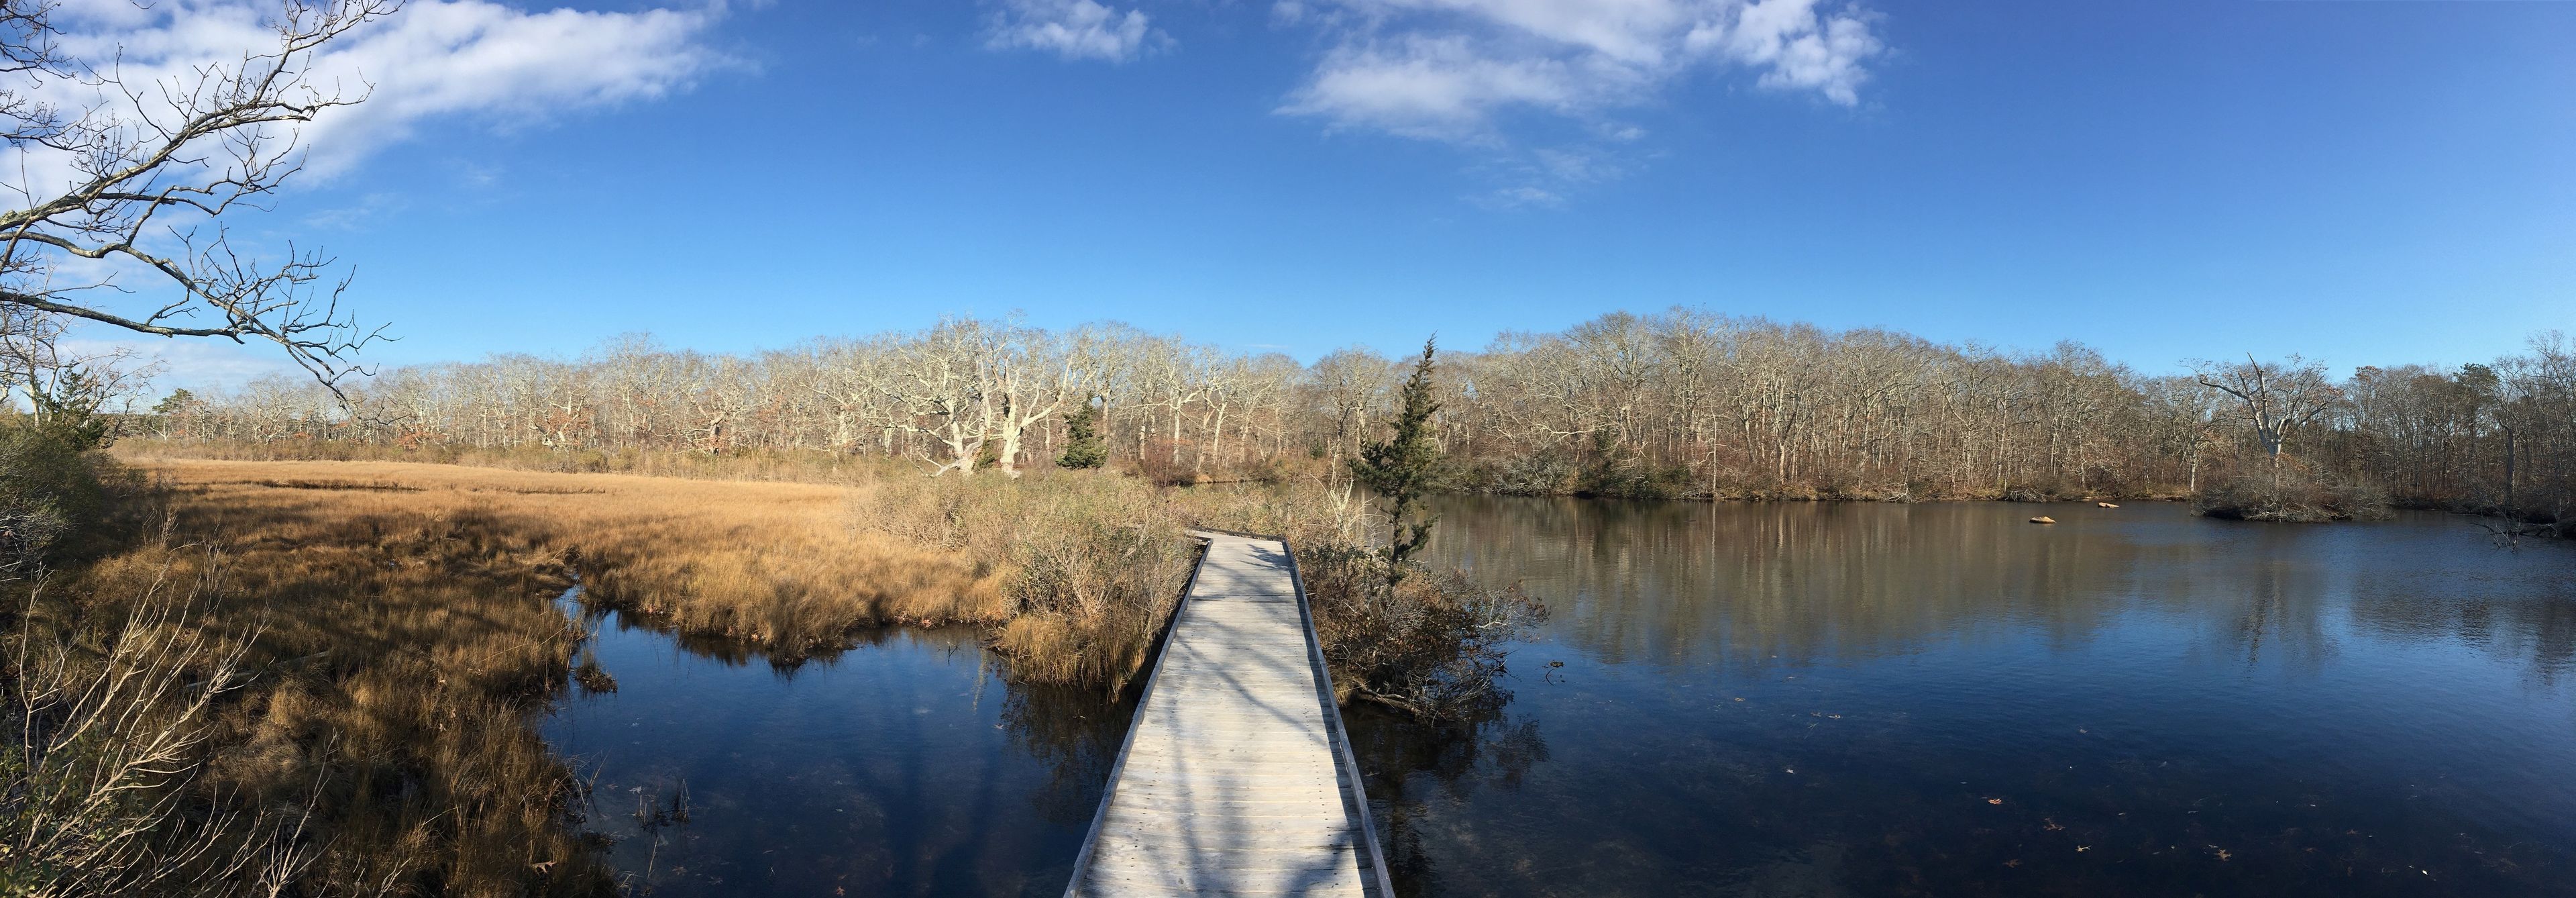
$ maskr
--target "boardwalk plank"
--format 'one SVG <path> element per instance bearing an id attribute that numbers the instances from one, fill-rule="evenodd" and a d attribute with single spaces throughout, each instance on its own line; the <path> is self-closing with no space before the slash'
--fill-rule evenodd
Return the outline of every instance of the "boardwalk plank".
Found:
<path id="1" fill-rule="evenodd" d="M 1140 895 L 1385 896 L 1382 864 L 1365 821 L 1365 800 L 1339 739 L 1339 711 L 1331 704 L 1285 544 L 1275 540 L 1200 533 L 1209 542 L 1189 595 L 1176 615 L 1067 895 L 1073 896 Z"/>

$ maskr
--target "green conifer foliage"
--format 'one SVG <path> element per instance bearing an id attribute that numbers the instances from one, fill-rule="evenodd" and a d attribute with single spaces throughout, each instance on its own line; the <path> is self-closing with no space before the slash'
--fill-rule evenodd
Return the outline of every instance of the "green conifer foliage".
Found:
<path id="1" fill-rule="evenodd" d="M 1430 433 L 1430 419 L 1441 406 L 1434 393 L 1435 340 L 1427 340 L 1414 370 L 1400 391 L 1402 407 L 1388 439 L 1366 445 L 1349 463 L 1356 481 L 1373 492 L 1389 517 L 1391 532 L 1386 554 L 1389 562 L 1387 586 L 1391 592 L 1403 578 L 1407 561 L 1426 544 L 1436 518 L 1417 519 L 1417 507 L 1433 486 L 1444 455 Z"/>
<path id="2" fill-rule="evenodd" d="M 1108 450 L 1105 442 L 1098 434 L 1098 408 L 1090 402 L 1085 402 L 1078 412 L 1067 419 L 1067 446 L 1058 460 L 1059 467 L 1073 469 L 1090 469 L 1102 467 L 1107 462 Z"/>

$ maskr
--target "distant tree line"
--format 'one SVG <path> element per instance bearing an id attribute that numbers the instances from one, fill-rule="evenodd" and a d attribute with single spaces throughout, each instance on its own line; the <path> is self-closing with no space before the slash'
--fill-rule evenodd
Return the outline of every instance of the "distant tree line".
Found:
<path id="1" fill-rule="evenodd" d="M 2366 486 L 2405 504 L 2474 509 L 2551 522 L 2565 517 L 2576 460 L 2576 353 L 2555 333 L 2535 339 L 2525 353 L 2458 368 L 2362 367 L 2338 381 L 2320 363 L 2299 359 L 2192 362 L 2190 374 L 2143 375 L 2072 342 L 2032 354 L 1937 343 L 1884 329 L 1840 331 L 1679 308 L 1647 315 L 1612 313 L 1557 333 L 1507 333 L 1480 352 L 1443 352 L 1432 434 L 1451 461 L 1450 488 L 1516 493 L 1751 498 L 2034 498 L 2206 494 L 2219 484 Z M 986 468 L 1008 475 L 1073 454 L 1075 464 L 1112 464 L 1169 481 L 1256 478 L 1335 470 L 1392 420 L 1406 365 L 1364 349 L 1344 349 L 1304 366 L 1281 354 L 1239 354 L 1114 324 L 1047 332 L 1011 321 L 955 318 L 922 331 L 826 340 L 750 355 L 701 354 L 624 336 L 573 360 L 519 356 L 395 369 L 342 385 L 350 404 L 306 381 L 278 376 L 228 394 L 167 402 L 142 426 L 167 440 L 260 442 L 342 440 L 406 447 L 539 448 L 554 452 L 815 450 L 918 460 L 925 472 L 969 477 Z"/>

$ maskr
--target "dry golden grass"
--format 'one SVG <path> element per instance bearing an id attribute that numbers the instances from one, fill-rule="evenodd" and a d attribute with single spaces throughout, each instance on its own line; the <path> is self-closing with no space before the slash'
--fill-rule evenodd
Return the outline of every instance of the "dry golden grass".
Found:
<path id="1" fill-rule="evenodd" d="M 97 625 L 165 583 L 199 583 L 185 626 L 196 638 L 237 647 L 250 680 L 213 713 L 198 782 L 208 821 L 226 818 L 220 807 L 290 807 L 311 815 L 303 840 L 319 847 L 298 888 L 305 894 L 585 895 L 610 893 L 614 881 L 577 825 L 585 802 L 579 781 L 530 726 L 569 678 L 580 633 L 552 601 L 580 574 L 588 596 L 657 617 L 684 631 L 744 642 L 776 660 L 836 648 L 859 628 L 887 622 L 1000 624 L 1005 574 L 977 570 L 949 548 L 915 548 L 851 524 L 853 487 L 527 472 L 384 462 L 264 462 L 164 459 L 127 455 L 125 462 L 162 485 L 137 501 L 166 501 L 166 524 L 129 521 L 125 547 L 100 553 L 46 585 L 25 625 L 26 639 L 98 644 Z"/>
<path id="2" fill-rule="evenodd" d="M 516 539 L 580 572 L 589 596 L 663 621 L 686 633 L 743 639 L 786 659 L 833 647 L 856 628 L 887 623 L 1000 623 L 1008 616 L 1001 576 L 941 550 L 855 529 L 848 514 L 853 496 L 876 486 L 698 480 L 601 474 L 562 474 L 395 462 L 227 461 L 141 457 L 126 462 L 173 485 L 185 506 L 261 518 L 273 515 L 362 526 L 387 514 L 473 521 L 486 537 Z M 268 529 L 254 519 L 238 530 L 246 537 Z"/>
<path id="3" fill-rule="evenodd" d="M 614 882 L 578 826 L 585 799 L 578 779 L 535 735 L 531 722 L 564 687 L 581 634 L 551 601 L 580 574 L 588 596 L 657 617 L 684 631 L 749 643 L 776 659 L 834 648 L 859 628 L 881 623 L 1002 622 L 1005 575 L 958 560 L 954 548 L 917 548 L 851 524 L 852 497 L 869 487 L 544 473 L 386 462 L 267 462 L 150 458 L 126 454 L 125 462 L 162 485 L 135 502 L 166 501 L 162 524 L 129 520 L 125 547 L 101 552 L 44 587 L 22 629 L 26 638 L 103 647 L 98 623 L 171 583 L 197 584 L 183 627 L 253 675 L 212 714 L 197 789 L 207 822 L 231 819 L 222 808 L 293 807 L 310 822 L 301 841 L 318 846 L 297 887 L 306 894 L 590 895 L 610 892 Z"/>
<path id="4" fill-rule="evenodd" d="M 163 582 L 201 583 L 184 628 L 255 675 L 214 712 L 198 788 L 209 820 L 268 819 L 239 808 L 294 808 L 313 854 L 296 887 L 301 894 L 591 895 L 613 892 L 615 880 L 579 824 L 587 802 L 579 780 L 535 735 L 532 722 L 575 675 L 580 632 L 551 600 L 579 577 L 587 596 L 783 662 L 837 649 L 869 625 L 964 623 L 986 627 L 1020 679 L 1119 688 L 1140 671 L 1196 554 L 1182 531 L 1193 525 L 1291 534 L 1314 561 L 1362 559 L 1356 507 L 1307 490 L 1219 486 L 1177 491 L 1111 472 L 1052 471 L 1013 481 L 995 477 L 926 479 L 858 468 L 837 485 L 537 472 L 384 461 L 244 461 L 153 457 L 124 449 L 123 461 L 160 484 L 127 503 L 166 502 L 166 525 L 128 528 L 125 547 L 97 553 L 30 603 L 25 639 L 73 642 Z M 1352 580 L 1342 566 L 1325 565 L 1319 587 Z M 1327 626 L 1328 637 L 1397 620 L 1379 613 L 1368 627 Z M 1342 606 L 1320 596 L 1319 614 Z"/>
<path id="5" fill-rule="evenodd" d="M 233 503 L 178 502 L 165 530 L 50 583 L 27 629 L 59 632 L 67 645 L 162 583 L 195 584 L 185 625 L 200 640 L 237 647 L 248 678 L 213 714 L 195 787 L 209 806 L 197 826 L 219 826 L 230 808 L 286 808 L 309 821 L 300 839 L 314 854 L 294 890 L 302 894 L 598 895 L 610 893 L 611 879 L 577 831 L 583 790 L 529 726 L 562 683 L 578 632 L 550 600 L 565 584 L 545 547 L 507 536 L 486 516 L 378 508 L 352 516 L 306 500 L 262 502 L 246 496 Z"/>
<path id="6" fill-rule="evenodd" d="M 111 451 L 122 458 L 426 463 L 553 473 L 607 473 L 676 478 L 841 484 L 867 478 L 904 463 L 878 458 L 860 458 L 825 450 L 738 449 L 718 454 L 679 449 L 557 450 L 535 446 L 502 449 L 438 445 L 414 447 L 344 441 L 200 442 L 168 441 L 138 436 L 121 439 Z"/>

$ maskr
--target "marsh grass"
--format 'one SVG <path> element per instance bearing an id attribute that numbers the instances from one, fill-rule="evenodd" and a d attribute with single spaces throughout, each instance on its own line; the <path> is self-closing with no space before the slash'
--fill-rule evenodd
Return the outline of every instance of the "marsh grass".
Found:
<path id="1" fill-rule="evenodd" d="M 126 450 L 127 466 L 159 485 L 124 496 L 121 541 L 47 581 L 13 584 L 20 659 L 10 673 L 26 732 L 54 732 L 97 708 L 46 696 L 77 695 L 103 671 L 134 669 L 122 682 L 158 684 L 122 704 L 139 710 L 88 741 L 30 739 L 13 764 L 12 796 L 73 796 L 85 789 L 140 799 L 93 814 L 19 814 L 13 853 L 137 893 L 604 895 L 619 885 L 582 822 L 592 811 L 584 782 L 535 735 L 533 720 L 567 688 L 614 691 L 616 681 L 582 650 L 585 631 L 553 601 L 578 581 L 581 602 L 620 608 L 689 642 L 788 665 L 864 642 L 888 623 L 984 626 L 1017 680 L 1120 691 L 1142 670 L 1197 556 L 1191 526 L 1289 535 L 1309 576 L 1338 683 L 1396 707 L 1433 717 L 1424 684 L 1464 684 L 1484 668 L 1454 662 L 1500 655 L 1435 651 L 1437 625 L 1505 635 L 1463 578 L 1415 578 L 1428 586 L 1376 597 L 1346 587 L 1378 581 L 1358 503 L 1309 487 L 1257 484 L 1173 489 L 1114 472 L 1045 470 L 1024 478 L 923 478 L 904 471 L 842 470 L 837 483 L 719 481 L 365 461 L 239 461 L 151 457 Z M 145 765 L 85 762 L 103 750 Z"/>
<path id="2" fill-rule="evenodd" d="M 576 655 L 583 631 L 552 601 L 581 576 L 586 599 L 628 608 L 681 630 L 758 648 L 775 662 L 846 644 L 852 631 L 886 622 L 1000 621 L 999 575 L 979 574 L 942 551 L 898 545 L 853 530 L 845 487 L 526 472 L 365 462 L 242 462 L 127 457 L 162 486 L 130 503 L 167 513 L 130 515 L 119 548 L 12 591 L 19 645 L 65 664 L 13 664 L 9 683 L 23 694 L 64 694 L 69 672 L 114 668 L 124 638 L 101 622 L 127 619 L 174 583 L 190 584 L 186 605 L 153 625 L 198 659 L 137 674 L 163 691 L 120 703 L 182 738 L 119 730 L 77 745 L 141 746 L 156 752 L 152 777 L 90 778 L 148 802 L 103 816 L 31 816 L 17 857 L 47 869 L 145 869 L 119 861 L 145 842 L 105 840 L 58 821 L 88 821 L 111 832 L 188 833 L 228 850 L 174 854 L 175 841 L 144 853 L 190 871 L 220 871 L 240 851 L 285 852 L 293 894 L 595 895 L 613 893 L 615 881 L 579 824 L 588 807 L 583 783 L 535 734 L 532 722 L 569 683 L 609 690 L 614 680 Z M 122 877 L 108 893 L 227 893 L 257 884 L 238 870 L 221 876 Z M 89 756 L 48 743 L 19 753 L 11 795 L 68 794 L 42 764 Z M 81 706 L 22 700 L 21 720 L 79 719 Z M 68 856 L 56 848 L 108 845 Z M 277 828 L 283 808 L 298 826 Z"/>
<path id="3" fill-rule="evenodd" d="M 113 451 L 125 457 L 268 462 L 372 462 L 448 465 L 543 473 L 604 473 L 668 478 L 841 484 L 914 468 L 899 460 L 858 457 L 822 450 L 736 449 L 718 454 L 692 450 L 590 449 L 558 450 L 544 447 L 490 448 L 444 445 L 410 446 L 349 441 L 292 439 L 263 442 L 212 442 L 161 440 L 139 435 L 122 439 Z"/>
<path id="4" fill-rule="evenodd" d="M 281 520 L 335 522 L 364 531 L 400 519 L 444 520 L 457 528 L 456 539 L 506 542 L 527 547 L 533 568 L 574 570 L 583 582 L 582 600 L 619 608 L 683 633 L 751 642 L 785 663 L 845 644 L 853 630 L 887 624 L 999 623 L 1008 615 L 997 575 L 961 561 L 940 547 L 872 537 L 854 530 L 848 511 L 855 486 L 768 482 L 732 482 L 618 475 L 574 475 L 390 462 L 245 462 L 144 457 L 129 463 L 169 480 L 186 507 L 232 510 L 231 532 L 276 541 Z"/>
<path id="5" fill-rule="evenodd" d="M 261 488 L 305 501 L 175 502 L 159 532 L 24 593 L 16 625 L 26 654 L 77 659 L 68 669 L 135 670 L 120 716 L 167 720 L 176 737 L 125 734 L 100 741 L 123 752 L 157 751 L 157 779 L 137 780 L 129 794 L 152 797 L 131 811 L 166 842 L 236 846 L 209 859 L 251 851 L 294 861 L 268 881 L 163 848 L 148 853 L 160 862 L 182 861 L 182 875 L 110 891 L 122 894 L 260 893 L 275 885 L 288 894 L 596 895 L 610 893 L 612 881 L 574 825 L 581 806 L 581 785 L 528 726 L 563 682 L 577 631 L 546 601 L 562 577 L 543 575 L 544 547 L 509 538 L 471 514 L 440 516 L 380 508 L 348 516 L 311 503 L 315 493 Z M 20 665 L 13 682 L 24 692 L 64 678 L 54 668 Z M 120 661 L 137 641 L 186 649 L 149 651 L 145 657 L 179 658 L 158 667 Z M 175 613 L 149 613 L 175 582 L 189 586 Z M 101 621 L 149 620 L 145 629 L 102 627 Z"/>

